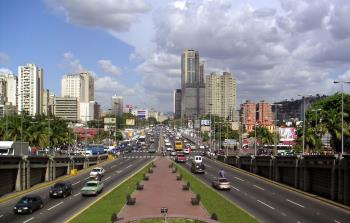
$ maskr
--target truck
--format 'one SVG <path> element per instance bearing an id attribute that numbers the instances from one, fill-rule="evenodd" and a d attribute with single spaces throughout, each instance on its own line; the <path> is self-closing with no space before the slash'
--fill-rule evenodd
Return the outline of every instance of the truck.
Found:
<path id="1" fill-rule="evenodd" d="M 174 145 L 176 146 L 174 146 L 176 151 L 183 151 L 184 147 L 183 142 L 180 140 L 175 140 Z"/>
<path id="2" fill-rule="evenodd" d="M 28 142 L 23 142 L 5 141 L 0 141 L 0 155 L 9 156 L 16 156 L 25 155 L 29 155 L 29 154 L 31 150 Z"/>
<path id="3" fill-rule="evenodd" d="M 86 147 L 86 155 L 95 155 L 104 154 L 105 152 L 104 145 L 100 144 L 91 144 Z"/>

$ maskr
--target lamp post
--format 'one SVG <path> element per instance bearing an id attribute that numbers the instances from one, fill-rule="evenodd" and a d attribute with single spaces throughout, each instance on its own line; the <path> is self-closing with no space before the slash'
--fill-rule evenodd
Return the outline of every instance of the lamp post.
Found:
<path id="1" fill-rule="evenodd" d="M 349 84 L 350 82 L 348 81 L 333 81 L 334 84 L 336 84 L 340 83 L 341 85 L 341 97 L 342 95 L 341 112 L 342 120 L 341 127 L 341 155 L 345 154 L 344 153 L 344 95 L 343 84 L 345 83 Z"/>
<path id="2" fill-rule="evenodd" d="M 212 123 L 211 112 L 212 114 L 211 108 L 213 104 L 211 103 L 209 104 L 207 105 L 209 105 L 209 109 L 210 123 L 210 140 L 209 138 L 210 142 L 210 149 L 209 149 L 211 154 L 212 150 Z"/>
<path id="3" fill-rule="evenodd" d="M 278 122 L 277 117 L 277 110 L 279 106 L 282 106 L 282 104 L 272 104 L 272 106 L 275 106 L 275 132 L 276 136 L 275 140 L 275 144 L 274 148 L 275 146 L 274 150 L 275 148 L 274 155 L 278 154 L 277 153 L 277 135 L 278 137 L 277 133 L 278 135 L 277 124 L 277 120 Z"/>
<path id="4" fill-rule="evenodd" d="M 318 117 L 317 119 L 318 112 L 322 110 L 323 109 L 312 109 L 313 113 L 314 111 L 316 115 L 316 119 L 315 126 L 317 132 Z"/>
<path id="5" fill-rule="evenodd" d="M 258 155 L 257 154 L 257 135 L 256 130 L 257 122 L 255 122 L 254 129 L 255 138 L 254 143 L 254 156 Z"/>
<path id="6" fill-rule="evenodd" d="M 306 95 L 298 94 L 299 97 L 300 95 L 303 99 L 303 130 L 302 145 L 302 155 L 304 155 L 305 149 L 305 98 L 310 96 L 312 95 Z"/>

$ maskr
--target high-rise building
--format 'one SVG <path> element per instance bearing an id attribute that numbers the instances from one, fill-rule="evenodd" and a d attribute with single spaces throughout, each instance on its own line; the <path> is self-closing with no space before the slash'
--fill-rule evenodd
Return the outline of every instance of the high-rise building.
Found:
<path id="1" fill-rule="evenodd" d="M 18 101 L 18 112 L 21 113 L 22 111 L 27 112 L 30 116 L 34 116 L 42 113 L 43 85 L 43 69 L 39 67 L 34 64 L 28 64 L 25 66 L 18 66 L 18 87 L 17 91 Z"/>
<path id="2" fill-rule="evenodd" d="M 112 96 L 112 106 L 111 104 L 112 110 L 112 114 L 119 116 L 122 116 L 123 114 L 123 98 L 124 97 L 120 96 L 114 95 L 116 96 Z"/>
<path id="3" fill-rule="evenodd" d="M 94 79 L 90 73 L 86 72 L 82 72 L 78 74 L 72 74 L 64 75 L 61 82 L 61 96 L 64 97 L 77 97 L 79 102 L 85 102 L 94 101 Z"/>
<path id="4" fill-rule="evenodd" d="M 204 104 L 205 86 L 203 80 L 205 79 L 200 77 L 204 74 L 204 66 L 201 67 L 202 72 L 200 71 L 199 54 L 198 50 L 189 49 L 185 49 L 182 55 L 181 62 L 181 91 L 182 95 L 181 104 L 181 119 L 196 119 L 205 113 Z"/>
<path id="5" fill-rule="evenodd" d="M 78 103 L 78 99 L 75 97 L 54 97 L 53 110 L 54 110 L 53 113 L 55 116 L 69 121 L 76 122 L 78 121 L 78 110 L 79 108 Z"/>
<path id="6" fill-rule="evenodd" d="M 93 120 L 95 117 L 95 113 L 94 115 L 95 109 L 95 101 L 91 101 L 89 102 L 80 102 L 79 105 L 79 117 L 80 121 L 85 122 L 87 122 Z"/>
<path id="7" fill-rule="evenodd" d="M 214 72 L 213 71 L 210 75 L 206 76 L 205 97 L 205 110 L 207 114 L 213 114 L 221 117 L 227 120 L 233 120 L 233 115 L 236 109 L 236 81 L 234 77 L 231 73 L 227 72 L 223 72 L 223 75 L 220 75 Z"/>
<path id="8" fill-rule="evenodd" d="M 17 95 L 16 97 L 17 91 L 17 76 L 10 74 L 0 73 L 0 96 L 1 104 L 7 104 L 13 106 L 17 106 Z"/>
<path id="9" fill-rule="evenodd" d="M 242 122 L 246 131 L 249 132 L 255 131 L 254 130 L 254 128 L 256 124 L 256 103 L 252 101 L 248 100 L 246 102 L 241 105 L 241 111 L 243 118 Z"/>
<path id="10" fill-rule="evenodd" d="M 180 118 L 181 116 L 181 100 L 182 96 L 181 89 L 176 89 L 173 94 L 175 95 L 173 95 L 174 105 L 174 114 L 175 118 Z"/>
<path id="11" fill-rule="evenodd" d="M 258 117 L 258 123 L 263 126 L 271 130 L 269 131 L 272 131 L 273 127 L 273 117 L 272 108 L 271 104 L 263 100 L 258 103 L 258 111 L 257 109 Z"/>

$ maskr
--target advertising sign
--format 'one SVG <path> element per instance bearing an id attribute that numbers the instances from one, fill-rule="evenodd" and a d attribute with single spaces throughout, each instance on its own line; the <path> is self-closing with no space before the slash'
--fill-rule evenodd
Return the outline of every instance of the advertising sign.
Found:
<path id="1" fill-rule="evenodd" d="M 201 126 L 210 126 L 210 120 L 201 120 Z"/>
<path id="2" fill-rule="evenodd" d="M 126 119 L 126 125 L 132 126 L 135 125 L 135 119 Z"/>
<path id="3" fill-rule="evenodd" d="M 296 129 L 291 127 L 286 127 L 288 128 L 279 128 L 280 141 L 293 141 L 297 139 L 297 136 Z"/>

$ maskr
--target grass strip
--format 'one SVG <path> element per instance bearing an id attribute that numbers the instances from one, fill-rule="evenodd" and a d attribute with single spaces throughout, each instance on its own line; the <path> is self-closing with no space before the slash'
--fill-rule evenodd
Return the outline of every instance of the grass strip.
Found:
<path id="1" fill-rule="evenodd" d="M 201 202 L 210 214 L 210 215 L 214 213 L 218 216 L 218 221 L 222 223 L 255 223 L 259 222 L 259 221 L 240 208 L 232 202 L 226 199 L 217 192 L 212 188 L 206 184 L 202 182 L 181 166 L 175 163 L 178 167 L 178 172 L 182 174 L 184 182 L 190 182 L 192 192 L 196 194 L 200 194 L 201 198 Z"/>
<path id="2" fill-rule="evenodd" d="M 95 222 L 102 223 L 110 223 L 112 214 L 114 213 L 118 214 L 123 207 L 126 203 L 126 198 L 127 194 L 131 194 L 135 191 L 137 182 L 143 180 L 143 174 L 148 172 L 148 168 L 153 164 L 149 164 L 144 167 L 135 175 L 123 183 L 94 204 L 86 210 L 70 221 L 70 223 L 97 223 Z"/>

